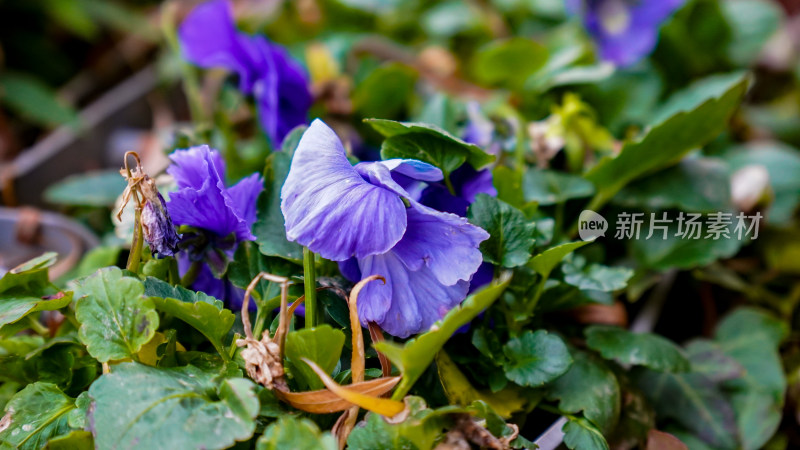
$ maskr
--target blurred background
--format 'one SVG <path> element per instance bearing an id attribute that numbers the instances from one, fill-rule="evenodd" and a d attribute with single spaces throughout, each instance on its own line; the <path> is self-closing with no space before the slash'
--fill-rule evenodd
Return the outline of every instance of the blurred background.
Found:
<path id="1" fill-rule="evenodd" d="M 600 59 L 579 15 L 569 11 L 562 0 L 485 0 L 463 1 L 380 0 L 238 0 L 234 2 L 238 27 L 249 33 L 261 33 L 285 47 L 310 72 L 315 103 L 309 117 L 323 117 L 333 124 L 355 155 L 377 154 L 379 138 L 360 121 L 368 117 L 426 121 L 454 130 L 468 120 L 470 102 L 480 102 L 501 134 L 505 125 L 509 149 L 518 144 L 515 130 L 554 116 L 561 118 L 562 136 L 597 148 L 608 147 L 647 128 L 660 102 L 698 78 L 747 68 L 754 73 L 752 86 L 731 127 L 704 152 L 710 156 L 738 155 L 729 159 L 731 171 L 755 161 L 767 166 L 775 197 L 771 204 L 770 222 L 794 236 L 793 224 L 800 192 L 800 56 L 800 0 L 687 0 L 660 28 L 658 43 L 651 55 L 621 70 Z M 223 149 L 233 167 L 233 177 L 260 169 L 270 149 L 235 81 L 224 71 L 200 71 L 182 59 L 175 29 L 198 1 L 0 0 L 0 202 L 0 266 L 9 267 L 46 247 L 75 245 L 81 252 L 100 243 L 122 245 L 109 214 L 125 184 L 118 172 L 124 152 L 134 150 L 142 154 L 149 172 L 156 174 L 166 166 L 165 152 L 203 139 Z M 46 211 L 61 212 L 75 219 L 70 221 Z M 741 146 L 761 150 L 742 154 Z"/>

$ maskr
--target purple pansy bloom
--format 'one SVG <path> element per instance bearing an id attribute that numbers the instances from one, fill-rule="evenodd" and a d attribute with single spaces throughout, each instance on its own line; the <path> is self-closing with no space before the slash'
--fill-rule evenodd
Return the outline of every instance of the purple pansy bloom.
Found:
<path id="1" fill-rule="evenodd" d="M 196 7 L 186 18 L 179 29 L 179 39 L 186 59 L 203 68 L 223 67 L 238 74 L 240 90 L 246 94 L 252 94 L 256 100 L 260 122 L 277 149 L 288 132 L 296 126 L 305 123 L 312 100 L 306 75 L 301 66 L 289 56 L 284 48 L 267 40 L 264 36 L 253 36 L 237 31 L 234 25 L 231 5 L 228 0 L 212 0 Z"/>
<path id="2" fill-rule="evenodd" d="M 358 312 L 363 323 L 375 322 L 392 335 L 403 337 L 424 331 L 466 297 L 470 279 L 483 261 L 478 244 L 489 237 L 487 233 L 458 216 L 437 211 L 419 203 L 396 179 L 432 182 L 442 179 L 441 170 L 420 161 L 398 159 L 350 165 L 337 135 L 320 120 L 315 120 L 303 136 L 296 150 L 288 176 L 280 194 L 288 239 L 305 246 L 325 258 L 339 262 L 343 274 L 354 281 L 370 275 L 383 275 L 387 284 L 369 283 L 359 295 Z"/>
<path id="3" fill-rule="evenodd" d="M 656 46 L 660 24 L 683 4 L 685 0 L 566 0 L 567 9 L 571 12 L 582 16 L 584 25 L 598 45 L 601 58 L 620 66 L 630 66 L 649 54 Z"/>
<path id="4" fill-rule="evenodd" d="M 263 180 L 259 174 L 252 174 L 229 188 L 224 182 L 225 164 L 218 151 L 211 149 L 205 145 L 174 151 L 169 157 L 174 163 L 166 170 L 175 180 L 178 190 L 171 193 L 167 208 L 175 224 L 193 227 L 196 231 L 185 233 L 180 246 L 182 250 L 178 256 L 180 270 L 185 273 L 193 261 L 203 263 L 193 288 L 224 299 L 237 300 L 228 294 L 230 290 L 224 281 L 215 278 L 213 274 L 221 275 L 238 242 L 255 239 L 250 230 L 256 219 L 256 201 L 263 187 Z"/>

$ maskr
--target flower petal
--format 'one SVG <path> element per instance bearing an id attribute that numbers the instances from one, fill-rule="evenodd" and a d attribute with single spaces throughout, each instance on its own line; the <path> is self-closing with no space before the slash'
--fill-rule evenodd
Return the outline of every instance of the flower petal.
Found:
<path id="1" fill-rule="evenodd" d="M 408 224 L 407 230 L 403 238 L 392 250 L 411 270 L 418 270 L 424 266 L 429 269 L 438 282 L 446 286 L 451 286 L 461 281 L 469 281 L 484 259 L 478 247 L 481 242 L 489 238 L 489 234 L 482 229 L 469 223 L 467 219 L 453 214 L 439 212 L 412 201 L 411 207 L 407 210 Z"/>
<path id="2" fill-rule="evenodd" d="M 263 189 L 263 179 L 259 174 L 255 173 L 241 180 L 236 184 L 227 189 L 229 197 L 229 201 L 228 205 L 244 224 L 241 228 L 247 233 L 241 232 L 237 233 L 238 240 L 253 240 L 255 239 L 250 232 L 253 224 L 256 220 L 256 212 L 257 200 L 259 195 Z"/>
<path id="3" fill-rule="evenodd" d="M 410 270 L 394 252 L 371 256 L 358 261 L 363 276 L 380 275 L 386 277 L 386 284 L 370 283 L 363 288 L 359 296 L 358 311 L 362 323 L 375 322 L 384 330 L 393 335 L 402 338 L 425 331 L 452 308 L 460 303 L 466 296 L 469 283 L 462 280 L 451 286 L 445 286 L 438 282 L 432 271 L 425 267 L 415 271 Z"/>
<path id="4" fill-rule="evenodd" d="M 238 240 L 254 240 L 250 229 L 255 219 L 255 202 L 261 186 L 260 177 L 255 175 L 243 180 L 230 192 L 223 181 L 225 166 L 223 160 L 217 151 L 203 145 L 184 150 L 175 151 L 170 156 L 174 163 L 166 171 L 176 179 L 179 190 L 171 193 L 167 208 L 174 222 L 179 225 L 186 225 L 208 230 L 222 237 L 235 233 Z"/>
<path id="5" fill-rule="evenodd" d="M 300 243 L 325 258 L 336 261 L 342 261 L 354 256 L 360 258 L 389 251 L 400 239 L 406 230 L 406 213 L 404 204 L 398 195 L 386 189 L 372 185 L 365 181 L 348 162 L 343 146 L 334 132 L 320 120 L 315 120 L 303 136 L 294 155 L 290 170 L 281 192 L 281 209 L 284 214 L 288 240 Z"/>
<path id="6" fill-rule="evenodd" d="M 390 159 L 381 161 L 376 162 L 384 166 L 394 173 L 398 173 L 419 181 L 439 181 L 443 179 L 443 174 L 440 169 L 428 163 L 411 159 Z"/>
<path id="7" fill-rule="evenodd" d="M 249 93 L 258 75 L 259 56 L 258 51 L 247 35 L 240 33 L 235 30 L 231 4 L 228 0 L 214 0 L 201 4 L 192 10 L 180 26 L 178 34 L 184 56 L 193 63 L 203 68 L 222 67 L 237 73 L 240 78 L 240 89 Z"/>
<path id="8" fill-rule="evenodd" d="M 173 176 L 179 189 L 190 187 L 198 190 L 211 176 L 214 184 L 221 179 L 225 172 L 225 164 L 220 154 L 215 150 L 210 149 L 208 145 L 202 145 L 176 151 L 168 156 L 174 163 L 167 169 L 167 173 Z"/>

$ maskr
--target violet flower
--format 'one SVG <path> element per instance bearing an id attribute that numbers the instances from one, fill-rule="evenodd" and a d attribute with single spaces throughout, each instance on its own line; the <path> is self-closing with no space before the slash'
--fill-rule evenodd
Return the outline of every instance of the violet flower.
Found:
<path id="1" fill-rule="evenodd" d="M 229 288 L 224 281 L 218 279 L 224 272 L 228 261 L 240 241 L 256 239 L 250 230 L 256 219 L 256 201 L 263 187 L 263 180 L 259 174 L 254 174 L 229 187 L 224 182 L 225 164 L 218 151 L 210 149 L 207 144 L 173 152 L 169 157 L 174 163 L 166 170 L 175 179 L 178 190 L 171 193 L 167 208 L 175 224 L 191 227 L 191 231 L 184 232 L 180 245 L 181 251 L 178 255 L 179 267 L 182 273 L 188 271 L 192 263 L 203 264 L 192 287 L 222 299 L 231 299 Z"/>
<path id="2" fill-rule="evenodd" d="M 591 34 L 597 45 L 602 59 L 620 66 L 628 66 L 637 62 L 652 52 L 656 45 L 660 25 L 683 4 L 685 0 L 566 0 L 567 9 L 572 13 L 580 15 L 587 30 Z"/>
<path id="3" fill-rule="evenodd" d="M 434 210 L 419 203 L 392 177 L 401 175 L 414 180 L 430 182 L 440 180 L 443 176 L 439 169 L 421 161 L 397 159 L 351 165 L 336 134 L 320 120 L 315 120 L 304 134 L 295 152 L 289 173 L 281 193 L 282 205 L 288 240 L 300 243 L 325 258 L 340 262 L 340 268 L 345 276 L 355 281 L 369 275 L 383 275 L 387 284 L 375 282 L 368 284 L 359 295 L 358 313 L 362 323 L 375 322 L 384 330 L 395 336 L 404 337 L 427 330 L 432 324 L 466 297 L 470 279 L 483 261 L 478 245 L 489 236 L 484 230 L 468 223 L 464 218 Z"/>
<path id="4" fill-rule="evenodd" d="M 252 94 L 255 98 L 262 127 L 273 143 L 278 149 L 285 136 L 296 126 L 306 123 L 307 114 L 312 102 L 307 76 L 301 66 L 291 58 L 283 47 L 270 42 L 263 36 L 252 36 L 235 30 L 230 1 L 226 0 L 213 0 L 195 7 L 181 25 L 178 35 L 185 58 L 203 68 L 225 68 L 236 73 L 239 78 L 239 89 L 246 94 Z"/>

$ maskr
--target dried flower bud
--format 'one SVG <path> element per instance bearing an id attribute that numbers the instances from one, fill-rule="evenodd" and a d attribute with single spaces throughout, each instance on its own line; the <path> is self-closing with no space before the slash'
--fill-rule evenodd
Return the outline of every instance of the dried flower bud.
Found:
<path id="1" fill-rule="evenodd" d="M 141 210 L 140 220 L 143 237 L 150 247 L 151 251 L 163 256 L 173 256 L 177 248 L 179 237 L 165 206 L 165 201 L 158 191 L 154 180 L 145 173 L 136 155 L 137 165 L 133 170 L 121 169 L 120 173 L 128 182 L 128 186 L 123 194 L 123 203 L 117 216 L 120 221 L 122 211 L 132 196 Z"/>

